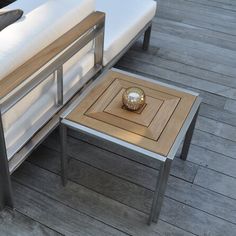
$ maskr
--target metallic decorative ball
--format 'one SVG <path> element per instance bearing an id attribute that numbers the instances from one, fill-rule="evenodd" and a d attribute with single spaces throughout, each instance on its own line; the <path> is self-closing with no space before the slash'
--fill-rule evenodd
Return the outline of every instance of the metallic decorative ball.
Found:
<path id="1" fill-rule="evenodd" d="M 122 97 L 123 103 L 124 105 L 128 110 L 135 111 L 139 110 L 145 103 L 145 94 L 143 90 L 137 87 L 130 87 L 125 90 Z"/>

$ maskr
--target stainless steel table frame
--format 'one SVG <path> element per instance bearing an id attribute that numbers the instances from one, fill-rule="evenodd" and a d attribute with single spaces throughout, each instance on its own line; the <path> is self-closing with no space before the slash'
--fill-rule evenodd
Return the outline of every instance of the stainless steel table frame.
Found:
<path id="1" fill-rule="evenodd" d="M 194 129 L 196 121 L 198 114 L 199 107 L 201 102 L 201 98 L 197 97 L 186 120 L 185 121 L 170 151 L 167 156 L 163 156 L 159 154 L 145 149 L 122 140 L 116 138 L 69 120 L 65 118 L 79 103 L 83 99 L 81 98 L 67 111 L 65 113 L 61 118 L 60 130 L 61 150 L 61 170 L 62 180 L 64 187 L 67 183 L 68 177 L 68 168 L 67 145 L 67 132 L 69 128 L 80 133 L 93 137 L 98 140 L 100 139 L 109 142 L 127 149 L 130 151 L 135 152 L 141 154 L 146 158 L 151 158 L 156 161 L 161 163 L 154 193 L 151 210 L 149 215 L 148 222 L 149 226 L 153 222 L 157 223 L 160 214 L 165 192 L 167 185 L 169 175 L 172 162 L 183 140 L 184 140 L 182 151 L 180 158 L 186 161 L 188 153 Z M 196 95 L 196 93 L 178 88 L 174 86 L 168 85 L 166 86 L 187 92 Z M 149 80 L 143 76 L 142 79 Z"/>
<path id="2" fill-rule="evenodd" d="M 155 159 L 161 163 L 161 167 L 160 168 L 156 186 L 153 199 L 152 206 L 148 221 L 148 224 L 151 224 L 152 221 L 157 223 L 159 217 L 164 196 L 170 171 L 171 165 L 173 158 L 167 158 L 160 156 L 148 151 L 136 146 L 130 144 L 94 130 L 81 125 L 75 123 L 68 120 L 62 119 L 60 128 L 61 146 L 62 147 L 61 156 L 62 181 L 64 186 L 66 185 L 68 177 L 68 169 L 67 146 L 67 128 L 72 129 L 87 135 L 95 137 L 98 139 L 102 139 L 116 144 L 131 150 L 136 151 L 143 154 L 144 156 Z M 196 120 L 197 116 L 197 111 L 187 131 L 186 137 L 184 143 L 182 151 L 181 159 L 186 160 L 191 140 Z"/>

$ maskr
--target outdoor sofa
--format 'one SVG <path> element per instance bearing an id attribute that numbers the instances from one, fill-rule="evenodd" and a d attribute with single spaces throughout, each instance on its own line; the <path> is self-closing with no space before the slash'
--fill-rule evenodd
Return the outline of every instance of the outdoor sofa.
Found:
<path id="1" fill-rule="evenodd" d="M 79 91 L 86 86 L 88 82 L 99 74 L 113 66 L 135 41 L 144 33 L 144 49 L 148 49 L 151 29 L 151 23 L 156 11 L 156 2 L 152 0 L 131 0 L 127 1 L 111 0 L 36 0 L 32 1 L 26 0 L 19 0 L 9 5 L 6 9 L 21 9 L 25 12 L 21 19 L 0 32 L 0 115 L 0 210 L 7 206 L 13 208 L 13 200 L 10 176 L 42 141 L 58 126 L 61 112 L 80 95 Z M 105 39 L 104 36 L 104 24 L 105 26 Z"/>

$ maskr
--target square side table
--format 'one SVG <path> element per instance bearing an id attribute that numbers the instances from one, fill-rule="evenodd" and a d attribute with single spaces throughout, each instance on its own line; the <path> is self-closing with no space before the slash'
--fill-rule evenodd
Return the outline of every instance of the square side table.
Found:
<path id="1" fill-rule="evenodd" d="M 182 141 L 184 140 L 181 159 L 186 160 L 188 153 L 190 144 L 196 121 L 201 100 L 197 93 L 178 88 L 177 87 L 162 83 L 116 69 L 112 69 L 99 77 L 65 112 L 61 117 L 61 141 L 62 153 L 61 157 L 62 169 L 62 178 L 64 186 L 67 181 L 68 164 L 66 146 L 68 128 L 87 135 L 110 142 L 141 154 L 146 158 L 151 158 L 161 163 L 150 214 L 148 221 L 149 224 L 158 220 L 166 188 L 172 161 Z M 132 112 L 124 109 L 122 105 L 122 95 L 125 89 L 131 87 L 139 87 L 144 90 L 146 97 L 146 103 L 141 112 Z"/>

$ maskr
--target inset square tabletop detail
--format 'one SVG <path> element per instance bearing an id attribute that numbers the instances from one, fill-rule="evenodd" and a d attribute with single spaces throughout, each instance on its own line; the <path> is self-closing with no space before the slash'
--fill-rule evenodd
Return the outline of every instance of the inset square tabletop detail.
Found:
<path id="1" fill-rule="evenodd" d="M 167 156 L 197 97 L 191 94 L 184 92 L 162 85 L 141 79 L 115 71 L 109 71 L 89 93 L 85 97 L 79 104 L 66 118 L 67 119 L 77 123 L 96 130 L 135 145 L 164 156 Z M 124 109 L 122 102 L 122 95 L 125 89 L 131 87 L 139 87 L 144 90 L 146 97 L 146 104 L 140 111 L 134 112 Z"/>

